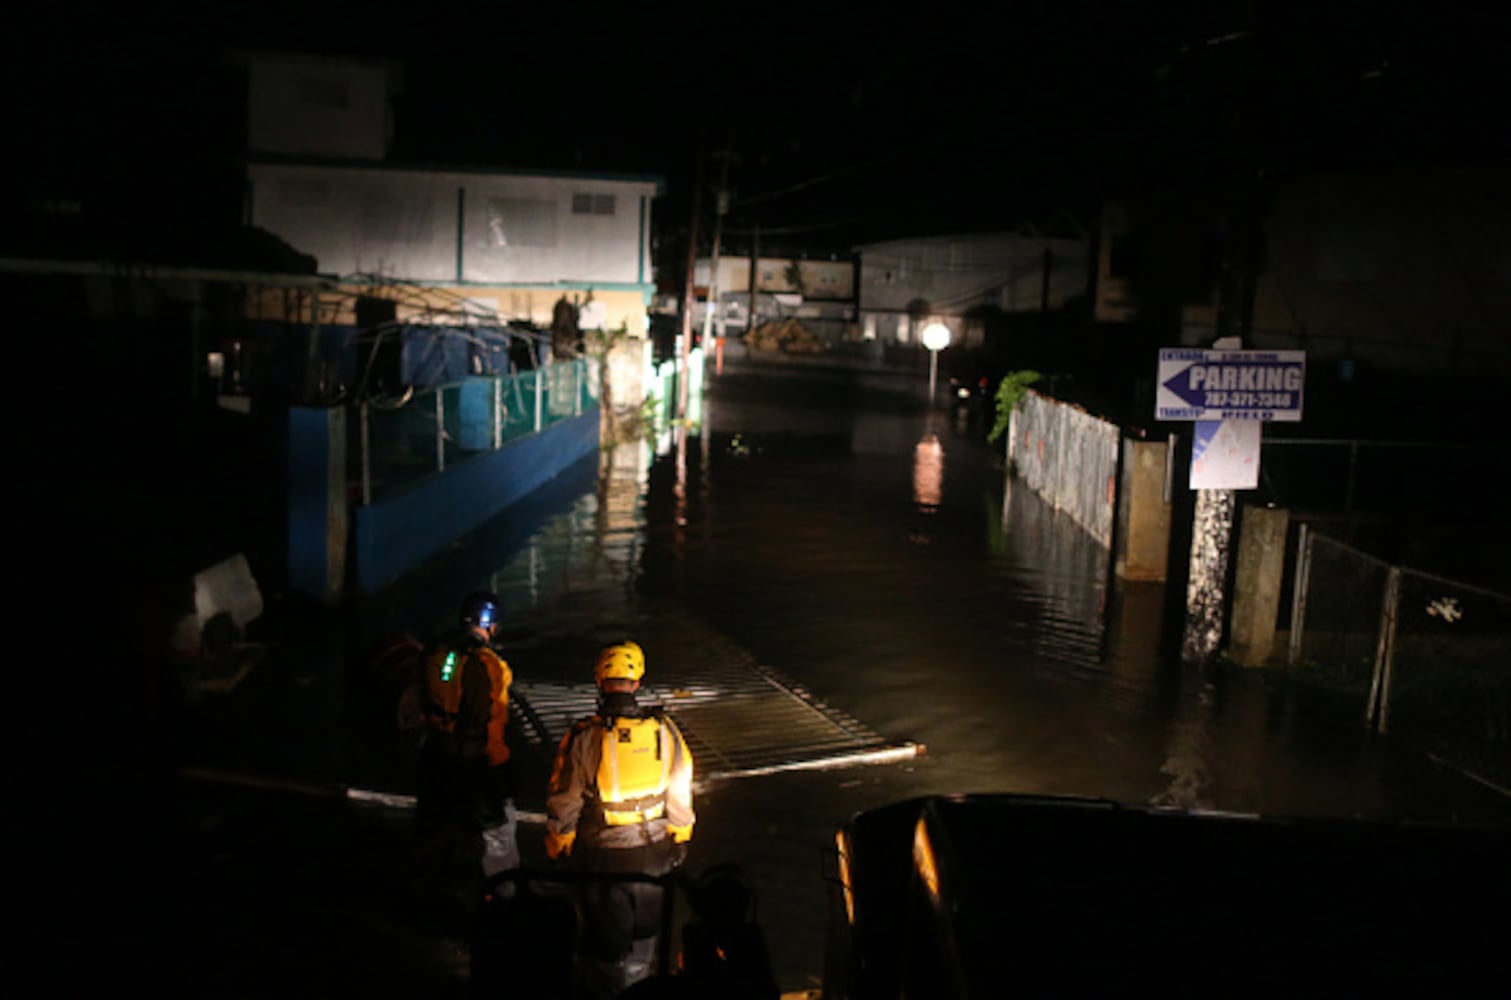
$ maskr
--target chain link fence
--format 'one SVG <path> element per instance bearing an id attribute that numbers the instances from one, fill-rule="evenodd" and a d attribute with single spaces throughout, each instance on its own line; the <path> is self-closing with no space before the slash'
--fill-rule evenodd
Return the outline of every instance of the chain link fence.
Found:
<path id="1" fill-rule="evenodd" d="M 1378 651 L 1380 619 L 1391 568 L 1387 563 L 1303 526 L 1301 531 L 1292 614 L 1290 661 L 1307 669 L 1307 677 L 1339 709 L 1367 722 Z"/>
<path id="2" fill-rule="evenodd" d="M 1511 791 L 1511 597 L 1423 572 L 1400 568 L 1387 610 L 1387 626 L 1381 683 L 1375 713 L 1379 730 L 1420 746 L 1434 756 Z"/>
<path id="3" fill-rule="evenodd" d="M 1511 596 L 1444 577 L 1393 565 L 1303 526 L 1298 545 L 1289 661 L 1307 682 L 1375 730 L 1412 745 L 1448 765 L 1511 794 Z"/>

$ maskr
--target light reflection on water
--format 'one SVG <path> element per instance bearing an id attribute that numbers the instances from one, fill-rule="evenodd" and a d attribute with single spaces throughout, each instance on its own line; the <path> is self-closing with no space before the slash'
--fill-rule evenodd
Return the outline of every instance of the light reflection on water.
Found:
<path id="1" fill-rule="evenodd" d="M 1106 550 L 1027 490 L 1004 489 L 1001 467 L 976 439 L 940 438 L 936 427 L 856 420 L 856 433 L 711 433 L 676 444 L 624 446 L 604 457 L 600 484 L 537 533 L 489 577 L 510 611 L 509 628 L 519 641 L 532 645 L 551 635 L 630 628 L 655 631 L 654 618 L 669 602 L 730 629 L 801 675 L 828 649 L 884 661 L 904 651 L 911 662 L 926 662 L 943 634 L 959 670 L 970 675 L 973 658 L 996 666 L 1005 649 L 1032 654 L 1032 668 L 1074 675 L 1103 673 L 1106 667 L 1108 591 Z M 1145 650 L 1144 676 L 1153 672 Z"/>

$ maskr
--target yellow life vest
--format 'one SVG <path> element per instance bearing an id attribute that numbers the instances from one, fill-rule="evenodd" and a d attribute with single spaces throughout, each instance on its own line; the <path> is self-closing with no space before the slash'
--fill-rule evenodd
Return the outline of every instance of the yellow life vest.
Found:
<path id="1" fill-rule="evenodd" d="M 615 717 L 607 722 L 601 736 L 601 752 L 597 775 L 597 788 L 605 824 L 609 826 L 635 825 L 662 817 L 664 813 L 674 751 L 673 738 L 656 714 L 640 718 Z"/>

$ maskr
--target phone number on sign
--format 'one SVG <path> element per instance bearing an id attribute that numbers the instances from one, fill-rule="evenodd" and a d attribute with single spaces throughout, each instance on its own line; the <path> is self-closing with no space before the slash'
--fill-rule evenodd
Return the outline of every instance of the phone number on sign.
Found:
<path id="1" fill-rule="evenodd" d="M 1209 408 L 1258 407 L 1274 409 L 1289 409 L 1293 407 L 1294 394 L 1288 393 L 1230 391 L 1214 390 L 1205 392 L 1205 406 Z"/>

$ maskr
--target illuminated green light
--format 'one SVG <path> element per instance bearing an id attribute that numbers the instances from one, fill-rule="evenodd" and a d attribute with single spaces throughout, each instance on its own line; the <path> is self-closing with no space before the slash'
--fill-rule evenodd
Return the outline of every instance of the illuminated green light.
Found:
<path id="1" fill-rule="evenodd" d="M 451 650 L 448 654 L 442 666 L 441 673 L 441 678 L 442 682 L 449 682 L 454 675 L 456 660 L 456 652 Z"/>

